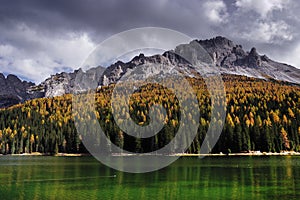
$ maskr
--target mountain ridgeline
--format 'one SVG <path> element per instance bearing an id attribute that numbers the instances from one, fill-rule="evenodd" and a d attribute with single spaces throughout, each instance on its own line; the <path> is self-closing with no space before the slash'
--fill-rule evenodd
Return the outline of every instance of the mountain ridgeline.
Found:
<path id="1" fill-rule="evenodd" d="M 4 75 L 0 73 L 0 108 L 4 107 L 8 107 L 15 104 L 31 99 L 42 97 L 44 96 L 43 94 L 39 92 L 29 93 L 26 89 L 33 87 L 34 83 L 29 82 L 25 81 L 21 81 L 17 76 L 13 75 L 8 75 L 6 78 Z"/>
<path id="2" fill-rule="evenodd" d="M 133 137 L 120 129 L 115 120 L 125 120 L 112 115 L 111 98 L 114 87 L 113 85 L 100 87 L 95 95 L 96 105 L 96 112 L 88 112 L 83 116 L 72 109 L 72 95 L 68 94 L 52 98 L 44 98 L 36 99 L 5 109 L 0 110 L 0 152 L 4 154 L 15 153 L 26 153 L 37 152 L 54 154 L 59 152 L 70 153 L 80 153 L 87 152 L 82 143 L 82 138 L 87 136 L 85 132 L 78 133 L 74 123 L 74 118 L 83 123 L 88 119 L 93 119 L 91 124 L 99 124 L 106 135 L 114 144 L 130 152 L 152 152 L 165 146 L 174 138 L 181 122 L 181 109 L 189 109 L 179 107 L 177 99 L 172 91 L 154 84 L 147 84 L 133 94 L 129 106 L 130 117 L 140 126 L 146 126 L 150 123 L 149 112 L 151 105 L 160 104 L 166 109 L 166 117 L 161 113 L 159 117 L 164 119 L 164 126 L 158 134 L 147 139 Z M 278 152 L 285 150 L 300 151 L 300 87 L 276 81 L 269 81 L 237 75 L 223 75 L 226 88 L 227 111 L 225 124 L 218 142 L 212 149 L 212 153 L 220 153 L 251 151 Z M 200 119 L 195 121 L 191 119 L 190 123 L 199 125 L 197 134 L 193 142 L 185 152 L 190 153 L 199 153 L 208 128 L 211 123 L 220 123 L 217 118 L 211 117 L 211 103 L 210 96 L 202 79 L 194 78 L 187 78 L 193 87 L 199 103 L 200 112 Z M 107 151 L 111 152 L 110 146 L 106 140 L 100 140 L 100 144 L 107 146 Z M 179 145 L 169 151 L 175 153 L 181 153 Z M 81 103 L 78 108 L 86 109 L 86 103 Z M 186 139 L 182 137 L 184 146 Z M 93 125 L 88 127 L 93 129 Z"/>
<path id="3" fill-rule="evenodd" d="M 157 84 L 147 84 L 136 90 L 130 99 L 129 108 L 129 115 L 135 123 L 141 126 L 146 126 L 152 121 L 149 117 L 150 107 L 155 104 L 161 104 L 166 110 L 166 117 L 161 112 L 159 117 L 164 119 L 164 126 L 157 135 L 147 138 L 136 138 L 126 133 L 118 127 L 119 120 L 125 120 L 113 117 L 111 105 L 111 98 L 115 85 L 125 74 L 133 69 L 140 69 L 134 78 L 138 80 L 159 72 L 165 68 L 142 68 L 143 64 L 162 64 L 174 67 L 184 74 L 195 92 L 200 108 L 200 119 L 195 121 L 191 118 L 191 123 L 198 124 L 198 132 L 192 143 L 184 152 L 191 153 L 199 153 L 210 123 L 220 123 L 219 119 L 211 116 L 211 101 L 210 94 L 198 68 L 192 66 L 172 51 L 167 51 L 161 55 L 145 56 L 141 54 L 126 63 L 119 61 L 106 68 L 99 66 L 84 72 L 80 69 L 70 73 L 63 72 L 52 76 L 38 85 L 19 80 L 16 76 L 10 75 L 6 77 L 0 74 L 0 106 L 9 108 L 0 109 L 0 153 L 6 154 L 40 152 L 45 153 L 80 153 L 87 152 L 82 142 L 85 133 L 78 133 L 74 123 L 74 119 L 84 122 L 85 118 L 91 119 L 93 114 L 97 117 L 92 123 L 98 123 L 112 143 L 130 152 L 150 153 L 167 145 L 175 136 L 181 122 L 181 109 L 188 109 L 179 107 L 178 100 L 172 91 Z M 291 66 L 273 61 L 266 56 L 260 56 L 254 47 L 249 52 L 245 52 L 242 47 L 223 37 L 218 37 L 208 40 L 197 40 L 185 45 L 181 45 L 175 48 L 187 48 L 194 43 L 198 43 L 207 51 L 215 65 L 220 68 L 226 91 L 227 110 L 224 128 L 217 144 L 211 149 L 211 153 L 222 153 L 249 151 L 279 152 L 285 150 L 300 151 L 300 70 Z M 72 93 L 77 92 L 76 79 L 81 82 L 96 81 L 99 86 L 95 95 L 96 104 L 94 113 L 88 113 L 84 117 L 72 109 Z M 182 153 L 180 146 L 174 146 L 169 152 L 176 153 Z M 101 145 L 107 146 L 107 151 L 111 153 L 110 145 L 106 141 L 100 141 Z M 200 70 L 209 71 L 209 65 L 208 68 Z M 186 137 L 181 139 L 186 142 Z M 86 105 L 82 104 L 82 110 Z"/>
<path id="4" fill-rule="evenodd" d="M 20 81 L 15 75 L 10 75 L 6 78 L 0 73 L 0 107 L 6 107 L 32 99 L 42 97 L 53 97 L 76 92 L 76 88 L 74 87 L 75 77 L 81 77 L 80 81 L 84 82 L 91 79 L 98 82 L 98 86 L 109 85 L 117 82 L 127 71 L 147 63 L 154 64 L 162 64 L 175 66 L 179 71 L 184 73 L 185 76 L 190 77 L 201 76 L 201 72 L 189 64 L 183 59 L 178 56 L 172 50 L 166 52 L 161 55 L 145 56 L 141 54 L 135 57 L 130 61 L 126 63 L 119 61 L 105 68 L 101 66 L 89 69 L 85 73 L 80 69 L 70 73 L 64 72 L 54 75 L 37 85 L 24 81 Z M 190 44 L 180 45 L 175 48 L 188 48 L 194 41 L 202 46 L 210 56 L 213 62 L 220 70 L 221 74 L 227 74 L 240 75 L 268 80 L 271 79 L 286 81 L 292 83 L 300 84 L 300 70 L 292 66 L 274 61 L 270 59 L 265 55 L 262 56 L 258 54 L 256 48 L 252 48 L 249 52 L 245 52 L 241 45 L 237 45 L 233 42 L 223 37 L 219 36 L 208 40 L 194 40 Z M 152 71 L 140 70 L 141 76 L 151 76 Z M 205 71 L 210 69 L 200 69 Z"/>

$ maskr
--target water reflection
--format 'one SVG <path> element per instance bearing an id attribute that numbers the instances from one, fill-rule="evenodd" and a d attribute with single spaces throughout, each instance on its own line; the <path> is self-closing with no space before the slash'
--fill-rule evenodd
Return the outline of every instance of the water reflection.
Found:
<path id="1" fill-rule="evenodd" d="M 211 199 L 264 199 L 275 198 L 288 199 L 300 197 L 299 185 L 300 179 L 300 157 L 230 157 L 208 158 L 201 159 L 193 158 L 184 158 L 180 159 L 171 165 L 161 170 L 155 172 L 143 174 L 132 174 L 115 171 L 102 165 L 91 157 L 68 158 L 58 157 L 6 157 L 0 157 L 0 199 L 114 199 L 194 199 L 198 198 Z"/>

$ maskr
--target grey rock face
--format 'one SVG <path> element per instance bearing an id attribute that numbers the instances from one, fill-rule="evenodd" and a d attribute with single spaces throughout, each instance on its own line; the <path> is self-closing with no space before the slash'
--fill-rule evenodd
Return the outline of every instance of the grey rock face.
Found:
<path id="1" fill-rule="evenodd" d="M 44 93 L 44 97 L 51 97 L 60 96 L 66 94 L 74 93 L 80 91 L 80 88 L 76 87 L 75 84 L 76 82 L 81 84 L 82 85 L 86 84 L 89 85 L 89 82 L 94 82 L 95 79 L 97 83 L 99 83 L 102 72 L 103 74 L 104 68 L 100 66 L 95 68 L 90 69 L 86 72 L 84 72 L 80 69 L 70 73 L 63 72 L 55 75 L 51 75 L 51 77 L 47 79 L 37 86 L 35 86 L 31 87 L 31 90 L 34 90 L 33 94 L 40 93 Z"/>
<path id="2" fill-rule="evenodd" d="M 130 62 L 124 63 L 120 61 L 108 67 L 105 71 L 100 83 L 102 85 L 108 85 L 112 83 L 116 83 L 125 73 L 134 68 L 138 68 L 146 64 L 158 64 L 158 69 L 160 65 L 173 65 L 175 69 L 183 73 L 188 76 L 193 77 L 212 72 L 212 69 L 206 66 L 193 66 L 184 59 L 178 55 L 185 51 L 188 51 L 194 47 L 194 42 L 196 42 L 200 44 L 206 52 L 204 53 L 201 52 L 197 54 L 196 59 L 203 61 L 207 59 L 206 63 L 212 62 L 219 69 L 222 74 L 230 74 L 241 75 L 265 79 L 269 79 L 269 78 L 300 84 L 300 69 L 274 61 L 264 55 L 262 56 L 258 54 L 256 48 L 252 48 L 249 53 L 244 51 L 241 45 L 237 45 L 233 42 L 223 37 L 219 36 L 208 40 L 195 40 L 188 44 L 179 45 L 175 50 L 167 51 L 161 55 L 157 55 L 146 57 L 142 54 L 133 58 Z M 135 73 L 135 78 L 140 79 L 145 76 L 145 74 L 151 75 L 149 70 L 144 70 L 139 77 Z M 208 53 L 211 57 L 208 59 L 206 55 Z M 153 70 L 153 65 L 150 66 Z M 201 57 L 202 54 L 205 57 Z M 195 58 L 190 58 L 190 60 Z"/>
<path id="3" fill-rule="evenodd" d="M 116 83 L 122 76 L 128 72 L 133 70 L 134 69 L 139 75 L 140 73 L 140 77 L 135 77 L 139 80 L 147 74 L 151 75 L 149 71 L 141 69 L 139 69 L 140 67 L 148 64 L 171 65 L 171 63 L 169 59 L 164 56 L 160 55 L 155 55 L 147 57 L 144 56 L 144 54 L 140 54 L 139 56 L 135 56 L 130 62 L 126 63 L 119 61 L 112 65 L 107 68 L 106 69 L 103 74 L 103 77 L 101 78 L 100 85 L 108 85 L 114 83 Z"/>
<path id="4" fill-rule="evenodd" d="M 8 75 L 5 79 L 5 77 L 1 72 L 0 74 L 0 108 L 5 107 L 24 102 L 25 101 L 32 98 L 32 97 L 28 92 L 27 94 L 27 89 L 34 85 L 34 83 L 23 81 L 20 80 L 17 76 L 13 75 Z"/>
<path id="5" fill-rule="evenodd" d="M 242 75 L 259 78 L 266 79 L 270 78 L 289 82 L 294 83 L 300 84 L 300 70 L 292 66 L 274 61 L 270 59 L 265 55 L 262 56 L 258 54 L 256 48 L 252 48 L 249 53 L 244 51 L 241 45 L 236 45 L 231 41 L 223 37 L 219 36 L 209 40 L 202 40 L 198 41 L 201 46 L 210 54 L 213 59 L 215 64 L 220 67 L 220 71 L 224 74 L 231 74 Z"/>
<path id="6" fill-rule="evenodd" d="M 270 78 L 300 84 L 300 70 L 292 66 L 274 61 L 270 59 L 265 55 L 260 56 L 255 47 L 248 52 L 245 52 L 241 45 L 237 45 L 233 42 L 223 37 L 219 36 L 208 40 L 196 40 L 192 41 L 188 44 L 184 44 L 180 45 L 173 50 L 167 51 L 161 55 L 145 56 L 143 53 L 135 57 L 130 61 L 126 63 L 119 61 L 106 68 L 100 66 L 88 70 L 84 72 L 80 69 L 70 73 L 63 72 L 52 76 L 38 85 L 24 81 L 23 82 L 17 77 L 13 75 L 9 75 L 6 77 L 0 73 L 0 107 L 4 107 L 19 103 L 29 99 L 44 97 L 51 97 L 63 95 L 63 94 L 81 92 L 88 88 L 94 88 L 118 82 L 124 76 L 130 74 L 137 80 L 141 80 L 155 74 L 172 71 L 174 69 L 190 77 L 195 77 L 212 71 L 212 66 L 194 66 L 185 59 L 178 55 L 178 53 L 195 51 L 194 47 L 196 43 L 201 45 L 203 49 L 197 49 L 197 52 L 188 59 L 196 63 L 197 59 L 202 60 L 207 60 L 207 63 L 212 63 L 224 74 L 230 74 L 241 75 L 265 79 Z M 205 53 L 201 52 L 205 49 Z"/>

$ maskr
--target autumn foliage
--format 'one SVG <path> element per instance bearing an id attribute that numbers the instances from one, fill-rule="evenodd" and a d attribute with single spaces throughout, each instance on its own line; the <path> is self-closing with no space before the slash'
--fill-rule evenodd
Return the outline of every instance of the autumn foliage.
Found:
<path id="1" fill-rule="evenodd" d="M 276 81 L 269 81 L 241 76 L 225 75 L 223 79 L 225 83 L 227 96 L 227 105 L 226 122 L 218 142 L 212 149 L 213 153 L 238 152 L 256 150 L 267 152 L 279 152 L 283 150 L 289 150 L 300 151 L 300 86 Z M 5 109 L 0 110 L 0 153 L 5 154 L 26 153 L 37 152 L 54 154 L 60 152 L 74 153 L 87 152 L 81 141 L 82 137 L 77 131 L 74 124 L 74 117 L 80 118 L 77 112 L 72 112 L 72 95 L 68 94 L 60 97 L 36 99 Z M 139 126 L 146 126 L 150 123 L 149 112 L 150 107 L 155 104 L 161 104 L 166 110 L 166 116 L 161 116 L 164 120 L 164 127 L 157 135 L 144 139 L 136 138 L 125 133 L 116 125 L 115 119 L 111 110 L 111 96 L 114 85 L 100 88 L 95 95 L 96 111 L 90 114 L 96 115 L 97 120 L 92 123 L 99 123 L 107 136 L 113 143 L 131 152 L 151 152 L 162 147 L 170 142 L 175 135 L 179 125 L 181 116 L 180 110 L 186 108 L 180 108 L 177 98 L 172 91 L 155 84 L 148 84 L 136 90 L 130 100 L 129 113 L 126 117 L 131 117 Z M 200 113 L 199 121 L 190 121 L 199 124 L 198 133 L 193 142 L 185 152 L 198 154 L 210 123 L 219 123 L 217 119 L 211 119 L 211 104 L 210 95 L 202 79 L 188 79 L 193 87 L 199 103 Z M 176 151 L 176 147 L 173 148 L 174 153 L 182 153 Z"/>

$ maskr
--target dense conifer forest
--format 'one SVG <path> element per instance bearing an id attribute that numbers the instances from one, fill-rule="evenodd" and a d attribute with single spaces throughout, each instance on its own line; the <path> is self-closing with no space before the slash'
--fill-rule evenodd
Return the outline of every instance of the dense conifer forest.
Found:
<path id="1" fill-rule="evenodd" d="M 213 148 L 212 153 L 244 152 L 248 151 L 279 152 L 284 150 L 295 151 L 300 151 L 300 87 L 284 82 L 263 80 L 241 76 L 224 75 L 223 79 L 225 83 L 227 108 L 225 125 L 218 142 Z M 72 94 L 52 98 L 44 98 L 31 100 L 24 103 L 0 110 L 0 154 L 13 154 L 37 152 L 54 154 L 59 152 L 64 153 L 86 153 L 87 151 L 81 141 L 82 136 L 77 133 L 74 123 L 74 117 L 78 117 L 77 113 L 72 112 Z M 172 91 L 157 85 L 149 84 L 137 90 L 131 98 L 129 108 L 131 117 L 138 125 L 145 126 L 149 123 L 149 108 L 155 103 L 159 103 L 166 109 L 165 126 L 157 135 L 146 139 L 141 139 L 130 136 L 119 129 L 111 112 L 110 100 L 114 85 L 103 87 L 97 91 L 95 96 L 96 102 L 96 109 L 95 114 L 107 136 L 113 143 L 131 152 L 150 152 L 166 145 L 175 135 L 180 123 L 180 110 L 177 99 Z M 210 122 L 218 123 L 216 119 L 211 119 L 211 107 L 210 96 L 202 79 L 189 78 L 189 81 L 193 87 L 199 103 L 200 117 L 198 122 L 190 122 L 199 124 L 198 133 L 193 142 L 187 150 L 187 153 L 199 153 L 200 149 Z M 174 153 L 183 153 L 177 152 L 174 148 Z"/>

